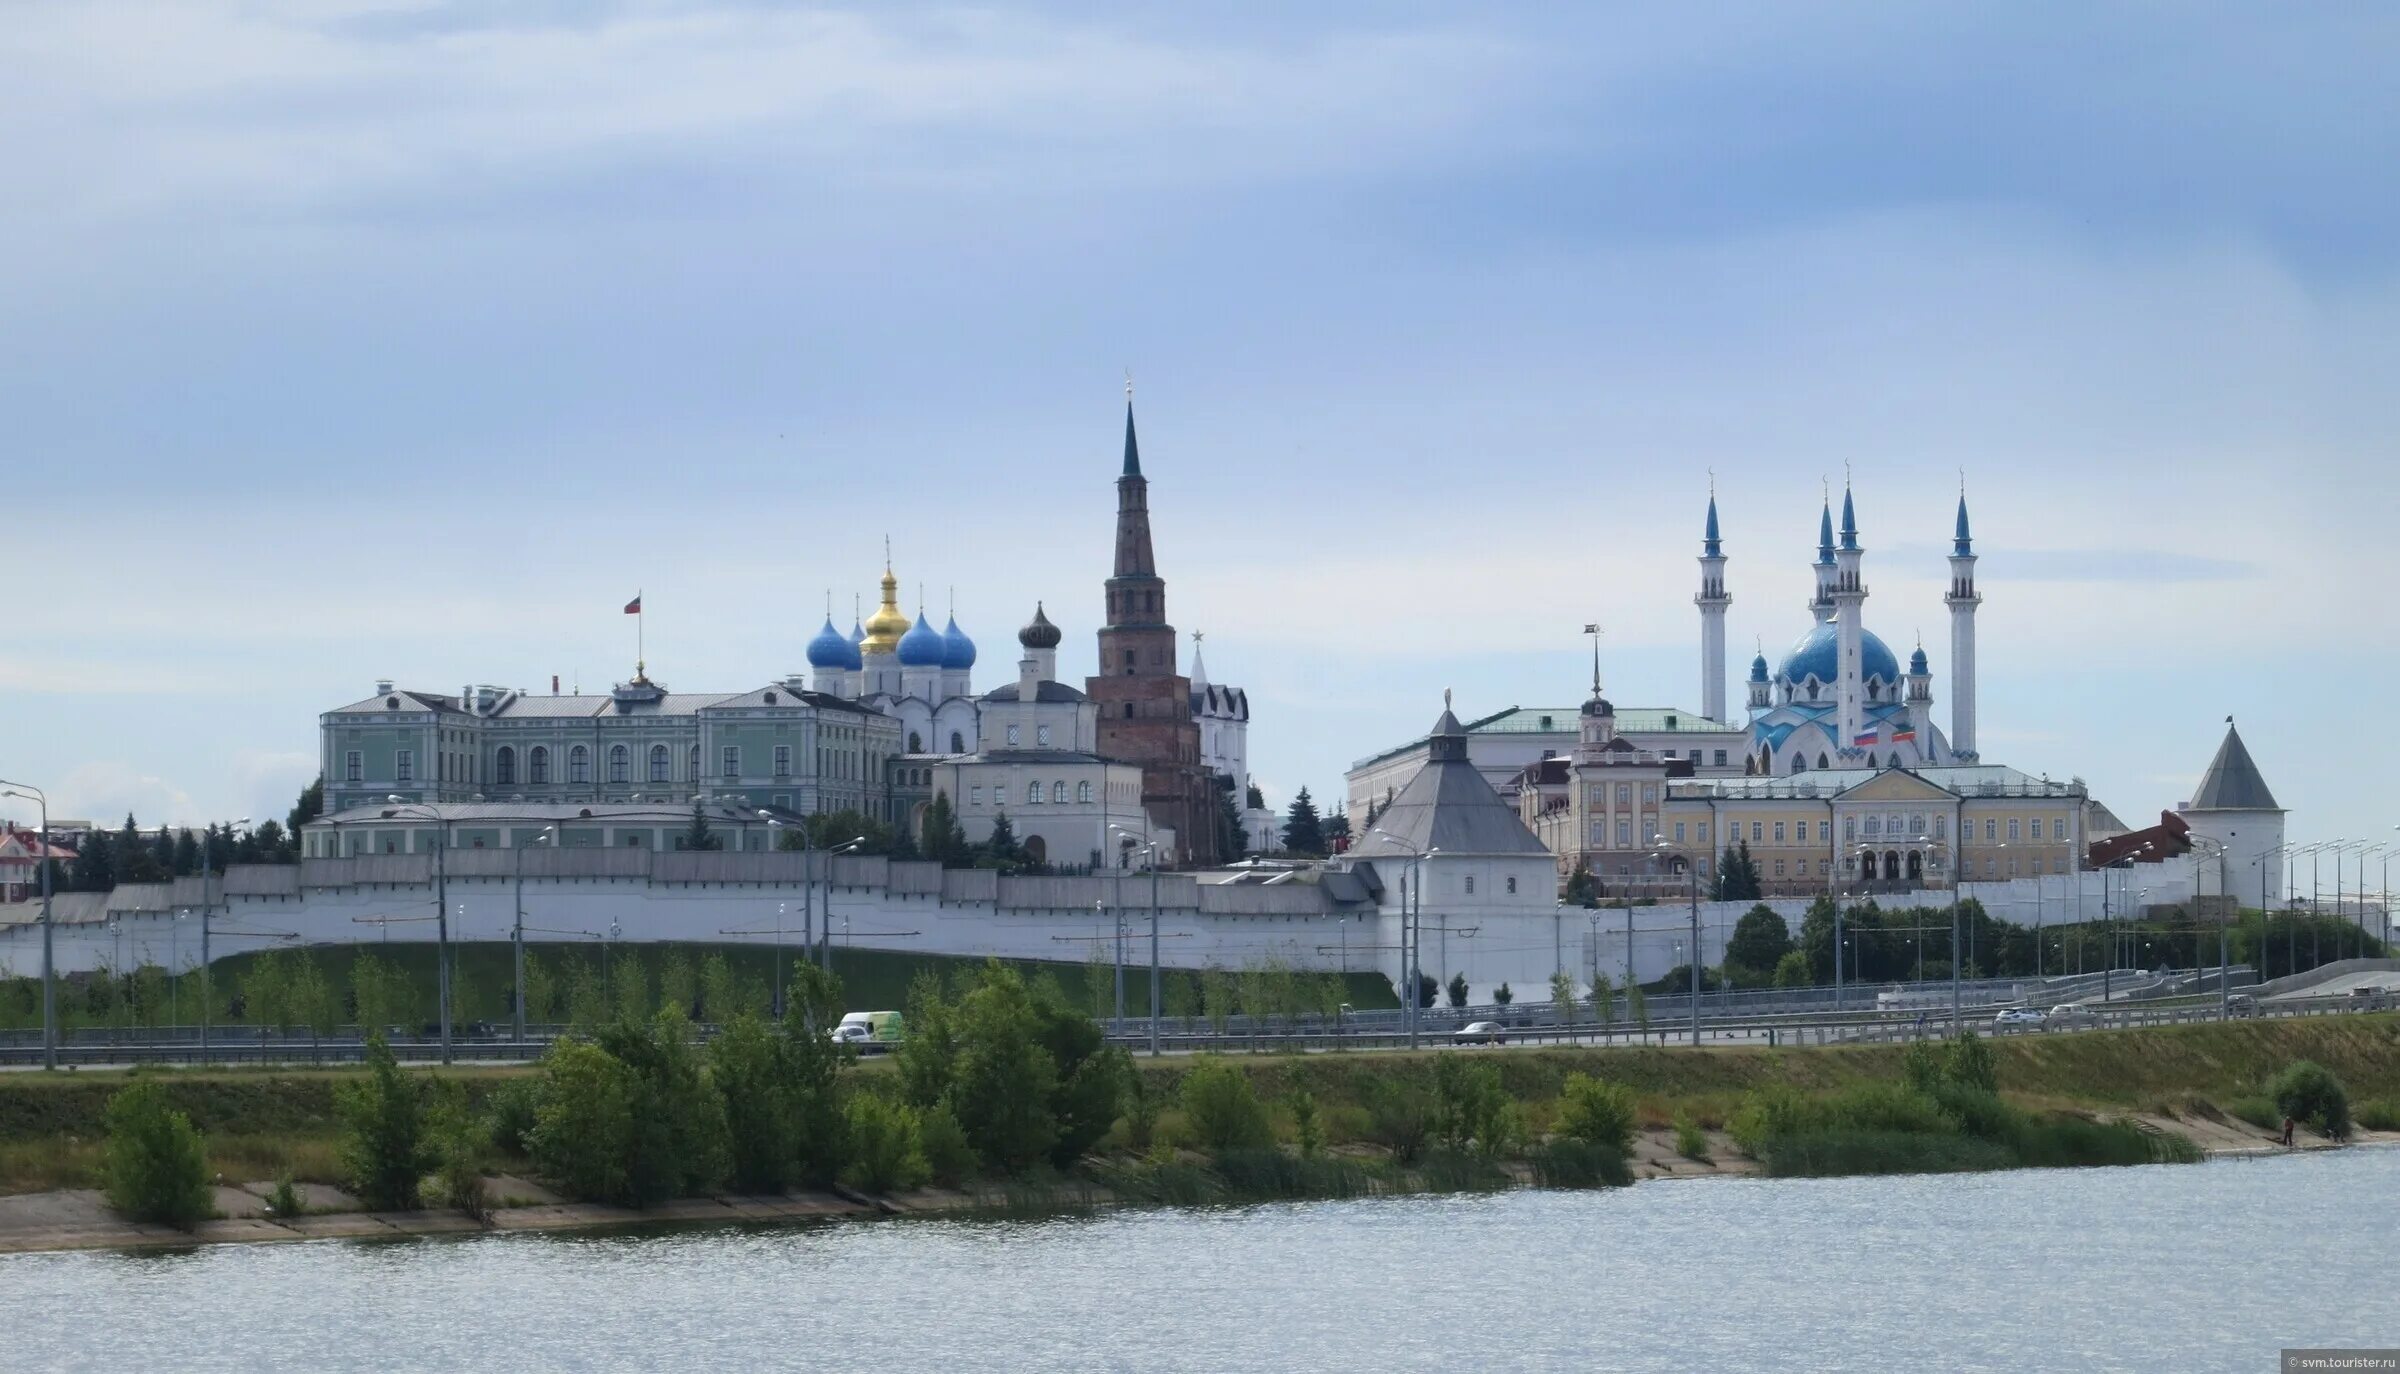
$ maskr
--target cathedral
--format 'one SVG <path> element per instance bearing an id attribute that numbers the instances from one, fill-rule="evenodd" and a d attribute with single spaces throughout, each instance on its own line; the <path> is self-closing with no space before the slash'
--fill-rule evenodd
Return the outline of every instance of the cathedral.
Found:
<path id="1" fill-rule="evenodd" d="M 1764 653 L 1754 658 L 1749 671 L 1746 775 L 1975 764 L 1974 613 L 1978 605 L 1968 513 L 1963 491 L 1957 508 L 1946 605 L 1952 622 L 1950 730 L 1946 733 L 1935 723 L 1931 665 L 1922 644 L 1914 648 L 1904 673 L 1892 648 L 1862 623 L 1868 593 L 1854 495 L 1846 487 L 1837 537 L 1829 498 L 1822 511 L 1814 570 L 1815 592 L 1806 606 L 1813 623 L 1771 671 Z M 1704 715 L 1725 719 L 1725 612 L 1730 603 L 1716 500 L 1711 493 L 1700 562 Z"/>

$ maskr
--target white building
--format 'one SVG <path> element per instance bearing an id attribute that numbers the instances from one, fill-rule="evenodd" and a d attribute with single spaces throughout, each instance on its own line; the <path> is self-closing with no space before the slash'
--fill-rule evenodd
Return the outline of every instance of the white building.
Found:
<path id="1" fill-rule="evenodd" d="M 2232 895 L 2255 905 L 2267 905 L 2266 895 L 2279 891 L 2283 884 L 2277 868 L 2285 834 L 2285 810 L 2280 807 L 2229 717 L 2226 735 L 2191 799 L 2177 809 L 2192 837 L 2214 842 L 2195 847 L 2203 872 L 2201 882 L 2208 896 Z"/>

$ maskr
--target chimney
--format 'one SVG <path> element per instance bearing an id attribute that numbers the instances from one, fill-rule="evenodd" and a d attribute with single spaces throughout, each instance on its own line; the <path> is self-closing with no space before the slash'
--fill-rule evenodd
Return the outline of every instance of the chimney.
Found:
<path id="1" fill-rule="evenodd" d="M 391 679 L 377 679 L 375 685 L 376 695 L 388 695 L 392 692 L 394 684 Z"/>

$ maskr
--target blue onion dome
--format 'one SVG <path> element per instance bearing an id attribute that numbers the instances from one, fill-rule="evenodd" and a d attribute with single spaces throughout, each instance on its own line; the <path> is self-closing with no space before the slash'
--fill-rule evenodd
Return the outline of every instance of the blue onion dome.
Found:
<path id="1" fill-rule="evenodd" d="M 1769 680 L 1769 670 L 1767 660 L 1761 652 L 1754 658 L 1750 671 L 1749 680 L 1753 682 L 1765 682 Z"/>
<path id="2" fill-rule="evenodd" d="M 977 652 L 973 641 L 960 630 L 953 615 L 943 631 L 944 653 L 942 665 L 945 669 L 960 670 L 972 668 L 976 660 Z"/>
<path id="3" fill-rule="evenodd" d="M 1029 623 L 1020 630 L 1018 637 L 1021 645 L 1030 650 L 1055 649 L 1061 641 L 1062 633 L 1056 625 L 1048 620 L 1041 603 L 1037 602 L 1036 614 Z"/>
<path id="4" fill-rule="evenodd" d="M 814 668 L 833 670 L 856 670 L 861 667 L 861 659 L 855 644 L 840 633 L 828 617 L 819 633 L 810 640 L 806 648 L 807 661 Z"/>
<path id="5" fill-rule="evenodd" d="M 1817 626 L 1794 645 L 1782 664 L 1779 675 L 1782 680 L 1797 685 L 1812 676 L 1829 685 L 1838 680 L 1838 630 L 1836 624 L 1826 623 Z M 1885 643 L 1873 633 L 1862 631 L 1861 662 L 1863 677 L 1893 683 L 1899 680 L 1898 660 Z"/>
<path id="6" fill-rule="evenodd" d="M 1910 662 L 1910 673 L 1914 676 L 1928 675 L 1930 671 L 1928 658 L 1923 648 L 1919 645 L 1913 653 Z"/>
<path id="7" fill-rule="evenodd" d="M 921 612 L 912 626 L 899 640 L 896 651 L 900 664 L 905 667 L 940 667 L 947 651 L 943 635 L 931 626 Z"/>

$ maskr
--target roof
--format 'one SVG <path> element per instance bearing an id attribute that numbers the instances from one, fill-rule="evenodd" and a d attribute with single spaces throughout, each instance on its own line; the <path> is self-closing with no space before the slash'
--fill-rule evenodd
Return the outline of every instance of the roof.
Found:
<path id="1" fill-rule="evenodd" d="M 872 708 L 834 695 L 782 683 L 773 683 L 747 691 L 703 693 L 662 692 L 656 698 L 634 697 L 622 702 L 613 694 L 512 694 L 501 706 L 477 719 L 494 720 L 581 718 L 620 714 L 659 715 L 690 715 L 707 709 L 734 707 L 764 707 L 764 693 L 772 692 L 792 703 L 862 715 L 877 714 Z M 402 699 L 403 709 L 434 710 L 464 714 L 454 698 L 401 690 L 389 694 Z M 384 696 L 342 707 L 329 714 L 383 712 Z"/>
<path id="2" fill-rule="evenodd" d="M 1465 730 L 1447 710 L 1429 736 L 1429 758 L 1389 804 L 1378 812 L 1375 825 L 1346 852 L 1357 858 L 1399 857 L 1436 850 L 1452 855 L 1547 855 L 1548 851 L 1465 755 Z"/>
<path id="3" fill-rule="evenodd" d="M 694 808 L 688 803 L 601 803 L 488 802 L 482 803 L 440 803 L 374 804 L 352 807 L 319 817 L 306 827 L 376 824 L 467 824 L 477 822 L 547 823 L 585 820 L 614 824 L 688 824 Z M 700 808 L 712 823 L 759 822 L 761 810 L 798 819 L 798 813 L 746 803 L 708 802 Z M 437 822 L 423 814 L 429 810 L 441 819 Z"/>
<path id="4" fill-rule="evenodd" d="M 1053 681 L 1043 681 L 1036 684 L 1036 703 L 1063 703 L 1080 702 L 1087 699 L 1085 693 L 1066 684 Z M 996 688 L 983 696 L 981 700 L 994 703 L 1011 703 L 1019 700 L 1019 688 L 1017 683 L 1009 683 Z"/>
<path id="5" fill-rule="evenodd" d="M 1894 770 L 1850 769 L 1815 770 L 1793 775 L 1706 778 L 1677 784 L 1672 794 L 1677 797 L 1719 797 L 1727 799 L 1832 798 Z M 1998 765 L 1916 767 L 1902 770 L 1934 786 L 1970 800 L 1980 797 L 2078 797 L 2085 794 L 2081 782 L 2038 778 L 2014 768 Z"/>
<path id="6" fill-rule="evenodd" d="M 1551 708 L 1512 706 L 1481 718 L 1464 722 L 1462 729 L 1468 735 L 1551 734 L 1572 738 L 1578 735 L 1581 706 Z M 1743 733 L 1742 728 L 1709 718 L 1699 711 L 1679 708 L 1615 708 L 1614 717 L 1619 734 Z M 1354 769 L 1409 753 L 1425 746 L 1429 737 L 1423 736 L 1355 761 Z"/>
<path id="7" fill-rule="evenodd" d="M 2227 734 L 2185 810 L 2281 811 L 2229 717 Z"/>
<path id="8" fill-rule="evenodd" d="M 1197 714 L 1216 714 L 1228 718 L 1247 721 L 1249 713 L 1246 693 L 1243 689 L 1208 683 L 1195 684 L 1190 693 L 1190 708 Z"/>

